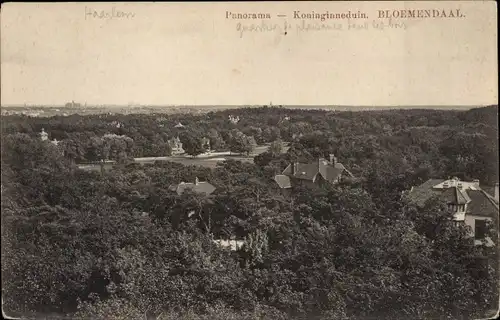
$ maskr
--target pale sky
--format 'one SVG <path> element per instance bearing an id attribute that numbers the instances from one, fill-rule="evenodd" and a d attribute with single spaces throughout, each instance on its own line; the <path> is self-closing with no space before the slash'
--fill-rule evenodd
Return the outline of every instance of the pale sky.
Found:
<path id="1" fill-rule="evenodd" d="M 9 3 L 1 6 L 1 104 L 63 104 L 69 101 L 92 104 L 217 105 L 263 104 L 306 105 L 481 105 L 496 104 L 498 99 L 496 2 L 356 2 L 278 3 L 173 3 L 31 4 Z M 459 19 L 396 19 L 391 22 L 405 23 L 407 29 L 386 27 L 382 30 L 374 28 L 373 21 L 379 21 L 378 9 L 459 9 L 466 17 Z M 300 31 L 301 19 L 294 19 L 294 10 L 305 12 L 365 12 L 369 18 L 365 20 L 352 20 L 361 24 L 367 21 L 368 29 L 348 31 L 347 20 L 306 20 L 307 23 L 330 25 L 341 24 L 343 30 Z M 266 32 L 244 32 L 242 38 L 237 30 L 238 22 L 247 27 L 253 24 L 261 25 L 262 20 L 226 20 L 226 11 L 246 13 L 269 13 L 273 18 L 263 21 L 268 26 L 290 24 L 287 36 L 277 30 Z M 86 14 L 90 9 L 112 13 L 113 9 L 135 15 L 128 18 L 101 19 Z"/>

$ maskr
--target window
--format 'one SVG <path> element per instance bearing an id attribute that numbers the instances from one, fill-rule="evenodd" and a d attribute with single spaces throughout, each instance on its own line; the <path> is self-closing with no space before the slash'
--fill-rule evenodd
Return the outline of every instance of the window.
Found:
<path id="1" fill-rule="evenodd" d="M 480 220 L 476 219 L 475 222 L 475 231 L 474 233 L 475 239 L 484 239 L 486 231 L 486 220 Z"/>

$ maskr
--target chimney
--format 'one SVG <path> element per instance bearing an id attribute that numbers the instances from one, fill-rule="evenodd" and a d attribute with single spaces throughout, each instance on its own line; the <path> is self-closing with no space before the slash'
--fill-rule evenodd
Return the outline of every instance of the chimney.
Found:
<path id="1" fill-rule="evenodd" d="M 298 169 L 298 164 L 297 162 L 293 162 L 292 165 L 292 175 L 295 175 L 297 173 Z"/>
<path id="2" fill-rule="evenodd" d="M 499 201 L 499 183 L 496 183 L 495 185 L 494 194 L 494 198 L 498 203 Z"/>
<path id="3" fill-rule="evenodd" d="M 333 155 L 335 154 L 330 154 L 329 157 L 330 163 L 332 166 L 336 166 L 335 165 L 337 161 L 337 158 Z"/>
<path id="4" fill-rule="evenodd" d="M 478 179 L 474 179 L 473 182 L 473 186 L 478 189 L 480 188 L 480 181 Z"/>
<path id="5" fill-rule="evenodd" d="M 195 179 L 195 185 L 198 185 L 199 184 L 199 180 L 197 176 Z"/>

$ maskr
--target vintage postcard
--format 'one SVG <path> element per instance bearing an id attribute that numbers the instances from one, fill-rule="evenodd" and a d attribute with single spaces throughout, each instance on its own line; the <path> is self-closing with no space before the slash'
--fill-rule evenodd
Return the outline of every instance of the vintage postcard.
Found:
<path id="1" fill-rule="evenodd" d="M 497 7 L 494 1 L 352 1 L 265 2 L 73 3 L 4 3 L 1 8 L 1 133 L 2 311 L 5 318 L 202 320 L 251 319 L 488 319 L 499 315 L 499 209 Z"/>

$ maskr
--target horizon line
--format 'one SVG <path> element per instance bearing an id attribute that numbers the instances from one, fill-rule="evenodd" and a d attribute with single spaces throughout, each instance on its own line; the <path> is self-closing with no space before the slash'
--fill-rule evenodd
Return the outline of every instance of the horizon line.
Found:
<path id="1" fill-rule="evenodd" d="M 422 104 L 389 105 L 365 105 L 317 104 L 163 104 L 121 104 L 105 103 L 97 104 L 81 103 L 75 102 L 76 104 L 80 104 L 80 107 L 98 107 L 102 106 L 123 107 L 128 107 L 132 108 L 137 107 L 286 107 L 290 106 L 295 107 L 346 107 L 357 108 L 370 107 L 374 108 L 381 107 L 391 107 L 395 108 L 402 107 L 458 107 L 462 108 L 467 107 L 477 107 L 498 106 L 498 102 L 487 104 L 465 104 L 461 105 L 455 104 L 456 105 Z M 11 103 L 7 104 L 1 104 L 0 107 L 62 107 L 67 108 L 66 104 L 52 104 L 20 103 Z"/>

